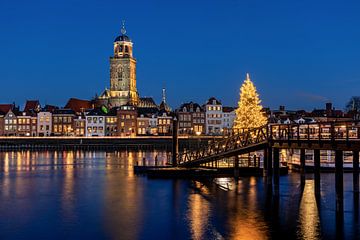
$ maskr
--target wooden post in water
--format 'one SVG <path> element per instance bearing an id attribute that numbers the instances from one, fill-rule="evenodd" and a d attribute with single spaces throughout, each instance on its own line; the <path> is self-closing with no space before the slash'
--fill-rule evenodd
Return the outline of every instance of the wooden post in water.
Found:
<path id="1" fill-rule="evenodd" d="M 266 148 L 264 149 L 263 158 L 263 176 L 267 176 L 267 171 L 268 167 L 267 163 L 268 165 L 267 161 L 268 163 L 268 148 Z"/>
<path id="2" fill-rule="evenodd" d="M 279 184 L 280 166 L 280 159 L 279 148 L 273 148 L 273 164 L 274 172 L 273 170 L 274 186 L 274 190 L 275 194 L 279 194 Z"/>
<path id="3" fill-rule="evenodd" d="M 343 151 L 339 150 L 336 150 L 335 153 L 335 180 L 336 200 L 336 211 L 338 212 L 342 212 L 343 210 Z"/>
<path id="4" fill-rule="evenodd" d="M 176 117 L 176 115 L 173 119 L 173 127 L 172 144 L 172 164 L 175 168 L 177 165 L 178 146 L 178 121 Z"/>
<path id="5" fill-rule="evenodd" d="M 272 175 L 273 171 L 272 156 L 272 149 L 273 148 L 269 147 L 267 149 L 267 171 L 268 181 L 269 179 L 268 184 L 272 184 Z"/>
<path id="6" fill-rule="evenodd" d="M 357 151 L 353 151 L 353 188 L 354 194 L 358 194 L 359 192 L 359 152 Z"/>
<path id="7" fill-rule="evenodd" d="M 305 185 L 305 179 L 306 181 L 305 173 L 306 169 L 305 171 L 306 164 L 305 163 L 305 149 L 300 149 L 300 166 L 301 182 L 301 186 L 304 187 Z"/>
<path id="8" fill-rule="evenodd" d="M 314 174 L 315 188 L 315 192 L 316 196 L 319 196 L 320 194 L 320 161 L 320 150 L 318 149 L 314 149 Z"/>
<path id="9" fill-rule="evenodd" d="M 235 155 L 234 164 L 234 178 L 237 179 L 239 178 L 239 155 Z"/>

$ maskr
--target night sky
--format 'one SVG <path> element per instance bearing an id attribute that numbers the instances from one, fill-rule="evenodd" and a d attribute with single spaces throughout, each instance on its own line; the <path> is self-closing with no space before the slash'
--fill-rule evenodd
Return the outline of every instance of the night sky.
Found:
<path id="1" fill-rule="evenodd" d="M 137 60 L 137 87 L 141 96 L 153 96 L 158 103 L 161 98 L 161 87 L 166 86 L 168 101 L 173 108 L 186 101 L 196 101 L 203 104 L 211 95 L 217 97 L 226 105 L 237 106 L 239 90 L 247 71 L 257 87 L 264 106 L 275 108 L 284 104 L 290 109 L 310 109 L 323 107 L 326 101 L 332 101 L 337 108 L 343 109 L 347 100 L 353 95 L 360 95 L 360 3 L 356 1 L 303 0 L 261 1 L 254 0 L 158 1 L 64 1 L 22 1 L 0 0 L 0 78 L 1 86 L 0 103 L 16 102 L 22 106 L 26 99 L 39 99 L 42 104 L 64 105 L 69 97 L 89 99 L 109 85 L 109 58 L 112 54 L 113 41 L 120 31 L 122 18 L 126 20 L 127 33 L 134 43 L 134 55 Z"/>

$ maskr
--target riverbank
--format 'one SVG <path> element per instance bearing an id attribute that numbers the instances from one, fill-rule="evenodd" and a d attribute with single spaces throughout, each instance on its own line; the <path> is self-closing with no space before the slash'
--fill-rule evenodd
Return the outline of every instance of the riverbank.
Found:
<path id="1" fill-rule="evenodd" d="M 171 151 L 172 143 L 172 136 L 143 136 L 141 137 L 0 137 L 0 151 L 17 150 L 154 150 L 154 149 L 158 150 Z M 179 136 L 179 149 L 192 149 L 207 145 L 211 141 L 219 137 L 206 136 L 196 137 L 189 137 Z"/>

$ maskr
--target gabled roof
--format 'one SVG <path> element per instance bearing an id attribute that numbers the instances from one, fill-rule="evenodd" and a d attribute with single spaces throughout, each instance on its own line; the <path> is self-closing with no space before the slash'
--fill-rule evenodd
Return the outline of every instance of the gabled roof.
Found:
<path id="1" fill-rule="evenodd" d="M 41 108 L 40 103 L 38 100 L 27 100 L 23 111 L 24 112 L 28 113 L 26 114 L 34 113 L 38 112 Z"/>
<path id="2" fill-rule="evenodd" d="M 140 108 L 153 108 L 158 107 L 155 102 L 153 98 L 151 97 L 143 97 L 139 99 L 139 103 L 137 107 Z"/>
<path id="3" fill-rule="evenodd" d="M 52 112 L 57 109 L 59 109 L 59 107 L 52 105 L 45 105 L 42 109 L 42 111 L 48 112 Z"/>
<path id="4" fill-rule="evenodd" d="M 213 105 L 214 104 L 214 100 L 216 105 L 221 105 L 221 102 L 214 97 L 210 97 L 212 98 L 209 98 L 206 104 L 209 105 Z"/>
<path id="5" fill-rule="evenodd" d="M 223 107 L 222 110 L 223 108 L 223 112 L 229 113 L 234 111 L 236 108 L 232 107 Z"/>
<path id="6" fill-rule="evenodd" d="M 12 110 L 14 108 L 14 104 L 0 104 L 0 113 L 5 114 L 10 110 Z"/>
<path id="7" fill-rule="evenodd" d="M 65 108 L 70 109 L 78 113 L 82 112 L 86 109 L 89 109 L 93 107 L 93 106 L 92 102 L 88 100 L 84 100 L 75 98 L 70 98 L 65 106 Z"/>
<path id="8" fill-rule="evenodd" d="M 192 102 L 186 103 L 184 103 L 179 107 L 178 112 L 183 112 L 185 107 L 186 111 L 187 112 L 196 112 L 196 111 L 198 107 L 200 111 L 203 111 L 203 108 L 197 103 L 195 103 L 191 101 Z"/>
<path id="9" fill-rule="evenodd" d="M 68 114 L 75 115 L 75 112 L 71 109 L 55 109 L 53 112 L 53 114 L 60 114 L 58 115 L 63 114 Z"/>

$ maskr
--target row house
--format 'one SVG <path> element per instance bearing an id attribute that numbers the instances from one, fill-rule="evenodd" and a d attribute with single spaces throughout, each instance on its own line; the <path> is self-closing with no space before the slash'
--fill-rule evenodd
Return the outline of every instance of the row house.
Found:
<path id="1" fill-rule="evenodd" d="M 85 134 L 87 137 L 96 136 L 105 136 L 105 118 L 106 114 L 100 109 L 98 108 L 91 110 L 88 114 L 87 112 L 86 119 Z"/>
<path id="2" fill-rule="evenodd" d="M 74 118 L 73 123 L 74 127 L 73 128 L 75 137 L 76 136 L 80 136 L 78 137 L 85 136 L 86 128 L 86 118 L 84 114 L 85 113 L 81 113 Z"/>
<path id="3" fill-rule="evenodd" d="M 54 136 L 69 136 L 74 135 L 73 128 L 74 120 L 75 116 L 76 116 L 74 111 L 70 109 L 55 109 L 52 113 L 52 124 L 53 122 L 52 131 Z"/>
<path id="4" fill-rule="evenodd" d="M 137 126 L 137 135 L 158 135 L 157 120 L 158 109 L 154 107 L 148 107 L 146 108 L 140 108 L 138 109 Z"/>
<path id="5" fill-rule="evenodd" d="M 135 136 L 137 132 L 137 111 L 135 107 L 131 105 L 122 105 L 124 106 L 117 107 L 117 117 L 118 125 L 117 127 L 119 136 Z"/>
<path id="6" fill-rule="evenodd" d="M 223 110 L 222 128 L 224 133 L 225 134 L 230 133 L 233 127 L 236 116 L 236 109 L 232 107 L 225 107 L 224 105 Z"/>
<path id="7" fill-rule="evenodd" d="M 0 104 L 0 135 L 5 136 L 11 135 L 15 135 L 16 133 L 17 125 L 17 121 L 16 117 L 13 112 L 14 108 L 14 105 L 12 104 Z M 11 112 L 10 115 L 9 117 L 9 112 Z M 14 123 L 13 121 L 14 118 Z M 14 132 L 13 130 L 14 127 Z"/>
<path id="8" fill-rule="evenodd" d="M 35 116 L 27 115 L 26 112 L 22 112 L 18 114 L 17 119 L 17 130 L 18 130 L 16 135 L 19 136 L 37 136 L 37 118 L 35 114 Z"/>
<path id="9" fill-rule="evenodd" d="M 206 121 L 206 134 L 209 135 L 218 135 L 222 134 L 223 124 L 223 109 L 222 104 L 220 101 L 213 97 L 211 97 L 207 102 L 205 105 Z"/>
<path id="10" fill-rule="evenodd" d="M 168 135 L 172 134 L 172 130 L 173 120 L 174 114 L 171 113 L 164 110 L 160 110 L 157 117 L 157 127 L 158 135 Z"/>
<path id="11" fill-rule="evenodd" d="M 198 135 L 205 134 L 205 112 L 204 112 L 202 107 L 198 104 L 197 103 L 189 102 L 190 103 L 185 103 L 181 105 L 177 112 L 179 128 L 179 134 L 189 134 L 193 135 L 194 134 Z"/>
<path id="12" fill-rule="evenodd" d="M 19 113 L 20 112 L 16 110 L 18 109 L 12 108 L 14 109 L 9 109 L 5 115 L 4 116 L 4 135 L 7 136 L 16 136 L 17 134 L 17 116 Z"/>
<path id="13" fill-rule="evenodd" d="M 47 111 L 41 111 L 37 113 L 37 136 L 51 136 L 52 134 L 52 113 Z"/>
<path id="14" fill-rule="evenodd" d="M 118 134 L 118 125 L 117 110 L 116 108 L 112 108 L 105 117 L 106 121 L 105 135 L 108 136 L 117 136 Z"/>

